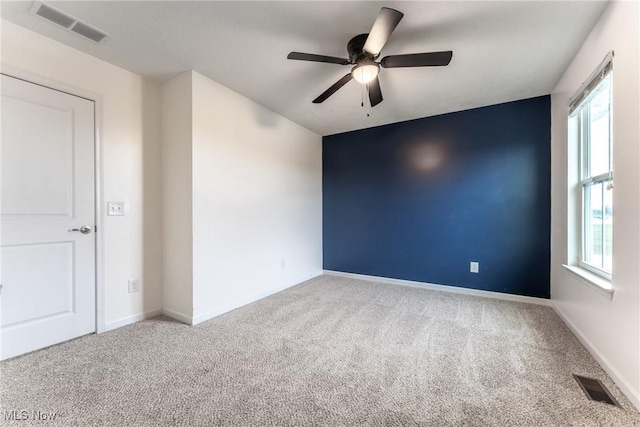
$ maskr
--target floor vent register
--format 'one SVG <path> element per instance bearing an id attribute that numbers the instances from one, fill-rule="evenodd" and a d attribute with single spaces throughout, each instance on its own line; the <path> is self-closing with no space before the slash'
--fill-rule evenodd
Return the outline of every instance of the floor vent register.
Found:
<path id="1" fill-rule="evenodd" d="M 606 403 L 612 405 L 616 406 L 620 406 L 600 380 L 595 379 L 573 374 L 574 377 L 582 389 L 589 399 Z"/>

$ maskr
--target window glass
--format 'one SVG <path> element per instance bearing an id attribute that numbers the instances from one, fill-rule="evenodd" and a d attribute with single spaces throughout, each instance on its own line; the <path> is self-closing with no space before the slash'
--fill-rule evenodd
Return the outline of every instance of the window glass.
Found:
<path id="1" fill-rule="evenodd" d="M 588 104 L 589 112 L 589 135 L 590 139 L 589 162 L 589 167 L 586 173 L 591 176 L 596 176 L 609 172 L 610 162 L 610 75 L 599 84 L 595 90 L 595 95 Z"/>
<path id="2" fill-rule="evenodd" d="M 584 261 L 598 268 L 603 268 L 603 198 L 602 183 L 590 185 L 585 188 L 584 201 L 585 210 L 584 213 Z"/>

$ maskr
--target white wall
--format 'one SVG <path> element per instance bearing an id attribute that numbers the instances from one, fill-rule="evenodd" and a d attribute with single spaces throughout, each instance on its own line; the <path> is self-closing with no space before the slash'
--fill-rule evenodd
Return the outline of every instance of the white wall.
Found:
<path id="1" fill-rule="evenodd" d="M 11 69 L 58 86 L 99 96 L 102 108 L 100 138 L 102 149 L 103 183 L 104 200 L 126 201 L 125 217 L 102 216 L 104 237 L 105 319 L 108 328 L 122 325 L 162 309 L 198 321 L 296 283 L 321 272 L 321 137 L 196 73 L 186 73 L 163 86 L 8 22 L 2 21 L 2 64 L 5 71 Z M 132 278 L 140 279 L 141 292 L 128 294 L 127 281 Z M 191 288 L 191 282 L 198 284 L 195 292 Z"/>
<path id="2" fill-rule="evenodd" d="M 161 309 L 161 188 L 159 128 L 160 94 L 158 85 L 148 80 L 6 21 L 2 21 L 2 71 L 11 69 L 70 88 L 99 95 L 102 101 L 102 126 L 101 133 L 104 200 L 124 201 L 126 215 L 122 217 L 103 217 L 105 260 L 105 314 L 107 326 L 116 326 L 141 317 L 143 313 Z M 140 292 L 128 294 L 127 281 L 132 278 L 140 278 Z"/>
<path id="3" fill-rule="evenodd" d="M 612 2 L 608 7 L 565 72 L 552 94 L 552 184 L 551 297 L 555 308 L 636 406 L 640 408 L 640 190 L 640 136 L 638 120 L 640 116 L 639 19 L 638 2 Z M 567 153 L 567 125 L 568 99 L 612 49 L 616 52 L 613 64 L 613 130 L 614 216 L 613 277 L 614 295 L 612 301 L 596 291 L 563 268 L 562 264 L 567 263 L 567 254 L 571 249 L 567 237 L 572 223 L 568 219 L 567 191 L 568 171 L 577 157 L 575 152 Z"/>
<path id="4" fill-rule="evenodd" d="M 184 73 L 162 85 L 162 183 L 163 217 L 163 311 L 167 314 L 190 323 L 193 312 L 193 279 L 192 166 L 192 91 L 191 73 Z"/>
<path id="5" fill-rule="evenodd" d="M 321 137 L 213 81 L 197 73 L 193 73 L 193 185 L 194 269 L 194 315 L 195 323 L 321 273 L 322 265 L 322 152 Z"/>

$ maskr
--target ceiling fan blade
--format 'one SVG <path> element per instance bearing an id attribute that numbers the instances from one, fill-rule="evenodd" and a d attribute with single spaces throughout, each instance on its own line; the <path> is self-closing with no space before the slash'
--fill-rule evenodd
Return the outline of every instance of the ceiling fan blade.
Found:
<path id="1" fill-rule="evenodd" d="M 328 56 L 297 52 L 292 52 L 288 54 L 287 59 L 296 60 L 310 61 L 315 62 L 332 63 L 342 65 L 347 65 L 351 62 L 347 59 Z"/>
<path id="2" fill-rule="evenodd" d="M 363 49 L 366 52 L 376 57 L 377 57 L 387 41 L 389 37 L 404 15 L 399 11 L 389 8 L 383 7 L 380 11 L 365 43 Z"/>
<path id="3" fill-rule="evenodd" d="M 386 56 L 380 61 L 380 65 L 385 68 L 413 67 L 436 66 L 445 66 L 449 64 L 452 58 L 453 51 L 441 51 L 443 52 L 420 53 L 416 54 L 396 55 Z"/>
<path id="4" fill-rule="evenodd" d="M 372 108 L 378 104 L 383 101 L 383 99 L 381 91 L 378 77 L 367 84 L 369 95 L 369 99 Z"/>
<path id="5" fill-rule="evenodd" d="M 324 102 L 324 101 L 352 79 L 351 73 L 348 73 L 319 96 L 313 100 L 313 103 L 320 103 Z"/>

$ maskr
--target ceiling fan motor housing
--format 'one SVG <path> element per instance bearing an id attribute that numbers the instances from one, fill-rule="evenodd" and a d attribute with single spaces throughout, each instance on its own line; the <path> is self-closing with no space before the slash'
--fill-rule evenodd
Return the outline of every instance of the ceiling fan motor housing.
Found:
<path id="1" fill-rule="evenodd" d="M 366 41 L 369 34 L 361 34 L 354 37 L 348 42 L 347 49 L 349 56 L 350 62 L 355 65 L 360 57 L 368 57 L 371 59 L 376 59 L 371 56 L 366 54 L 363 50 Z"/>

